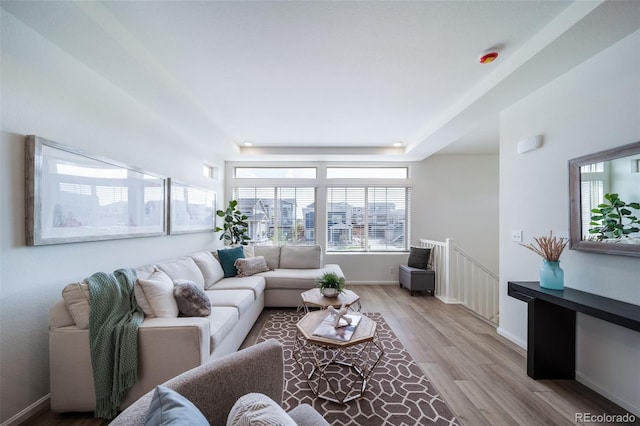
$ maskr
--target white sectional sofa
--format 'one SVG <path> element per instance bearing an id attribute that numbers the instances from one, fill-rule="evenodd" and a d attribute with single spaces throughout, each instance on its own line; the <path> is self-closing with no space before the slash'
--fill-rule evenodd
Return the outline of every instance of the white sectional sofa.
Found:
<path id="1" fill-rule="evenodd" d="M 324 272 L 334 272 L 344 277 L 339 265 L 323 265 L 321 247 L 317 246 L 255 246 L 252 255 L 264 257 L 270 270 L 250 276 L 224 278 L 224 271 L 214 252 L 203 251 L 179 258 L 137 268 L 138 281 L 135 287 L 136 300 L 141 307 L 144 296 L 141 281 L 160 271 L 173 280 L 188 280 L 203 288 L 211 303 L 211 314 L 207 317 L 153 317 L 146 314 L 138 333 L 138 380 L 126 395 L 120 408 L 125 408 L 156 386 L 185 371 L 237 350 L 245 339 L 264 307 L 298 307 L 300 302 L 300 293 L 313 287 Z M 95 395 L 89 343 L 89 293 L 86 283 L 69 284 L 63 291 L 63 298 L 54 305 L 49 314 L 49 325 L 51 409 L 58 412 L 95 411 Z"/>

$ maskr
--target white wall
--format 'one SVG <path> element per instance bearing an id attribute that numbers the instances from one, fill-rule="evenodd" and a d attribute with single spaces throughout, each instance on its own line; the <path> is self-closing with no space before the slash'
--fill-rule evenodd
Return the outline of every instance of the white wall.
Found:
<path id="1" fill-rule="evenodd" d="M 510 241 L 510 230 L 523 229 L 525 241 L 530 242 L 533 236 L 547 234 L 549 230 L 568 231 L 568 159 L 640 140 L 640 32 L 636 32 L 505 110 L 501 114 L 500 155 L 500 332 L 522 345 L 526 344 L 526 304 L 507 296 L 507 281 L 537 280 L 541 259 L 532 252 Z M 579 314 L 577 324 L 576 370 L 578 379 L 636 414 L 640 414 L 640 333 Z M 566 286 L 635 304 L 640 304 L 640 258 L 585 253 L 568 250 L 561 257 Z M 520 139 L 536 134 L 544 134 L 544 147 L 522 155 L 516 154 L 516 144 Z"/>
<path id="2" fill-rule="evenodd" d="M 498 273 L 498 234 L 499 212 L 498 208 L 499 170 L 499 155 L 436 155 L 417 163 L 412 174 L 414 185 L 412 204 L 412 243 L 417 244 L 420 238 L 432 239 L 442 241 L 446 238 L 452 238 L 455 244 L 493 272 Z"/>
<path id="3" fill-rule="evenodd" d="M 0 145 L 0 288 L 1 294 L 0 325 L 0 422 L 4 422 L 48 394 L 49 390 L 48 365 L 48 310 L 60 296 L 62 288 L 69 282 L 82 279 L 97 271 L 110 271 L 122 267 L 132 267 L 219 245 L 213 234 L 208 233 L 32 247 L 25 247 L 24 224 L 24 134 L 34 134 L 159 174 L 215 190 L 222 196 L 222 182 L 214 182 L 201 176 L 203 161 L 223 167 L 213 153 L 200 148 L 191 148 L 171 126 L 169 122 L 163 120 L 31 30 L 2 10 L 2 101 Z"/>

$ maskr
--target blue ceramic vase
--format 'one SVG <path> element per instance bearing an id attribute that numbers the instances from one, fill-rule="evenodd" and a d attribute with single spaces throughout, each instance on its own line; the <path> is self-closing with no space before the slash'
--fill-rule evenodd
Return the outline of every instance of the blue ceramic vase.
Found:
<path id="1" fill-rule="evenodd" d="M 563 290 L 564 286 L 564 271 L 560 267 L 560 261 L 549 261 L 545 259 L 542 266 L 540 270 L 540 287 L 548 289 L 557 290 Z"/>

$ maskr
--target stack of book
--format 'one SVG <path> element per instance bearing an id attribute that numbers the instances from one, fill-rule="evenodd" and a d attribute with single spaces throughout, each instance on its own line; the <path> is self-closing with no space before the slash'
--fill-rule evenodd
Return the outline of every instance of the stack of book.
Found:
<path id="1" fill-rule="evenodd" d="M 340 323 L 338 327 L 334 327 L 336 313 L 329 312 L 327 316 L 317 327 L 313 333 L 316 336 L 345 342 L 350 340 L 361 318 L 361 315 L 351 314 L 346 314 L 340 319 Z M 349 324 L 345 319 L 345 317 L 351 318 L 351 323 Z"/>

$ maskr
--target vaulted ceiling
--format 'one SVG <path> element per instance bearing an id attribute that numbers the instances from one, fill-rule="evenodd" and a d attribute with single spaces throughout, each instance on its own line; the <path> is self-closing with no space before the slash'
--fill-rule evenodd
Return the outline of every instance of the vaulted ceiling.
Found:
<path id="1" fill-rule="evenodd" d="M 640 27 L 640 1 L 468 1 L 123 1 L 96 2 L 76 1 L 2 1 L 2 7 L 90 68 L 181 129 L 188 138 L 211 146 L 227 160 L 274 159 L 353 159 L 405 161 L 419 160 L 435 153 L 497 153 L 499 111 Z M 487 48 L 499 51 L 499 58 L 491 64 L 480 64 L 478 58 Z"/>

